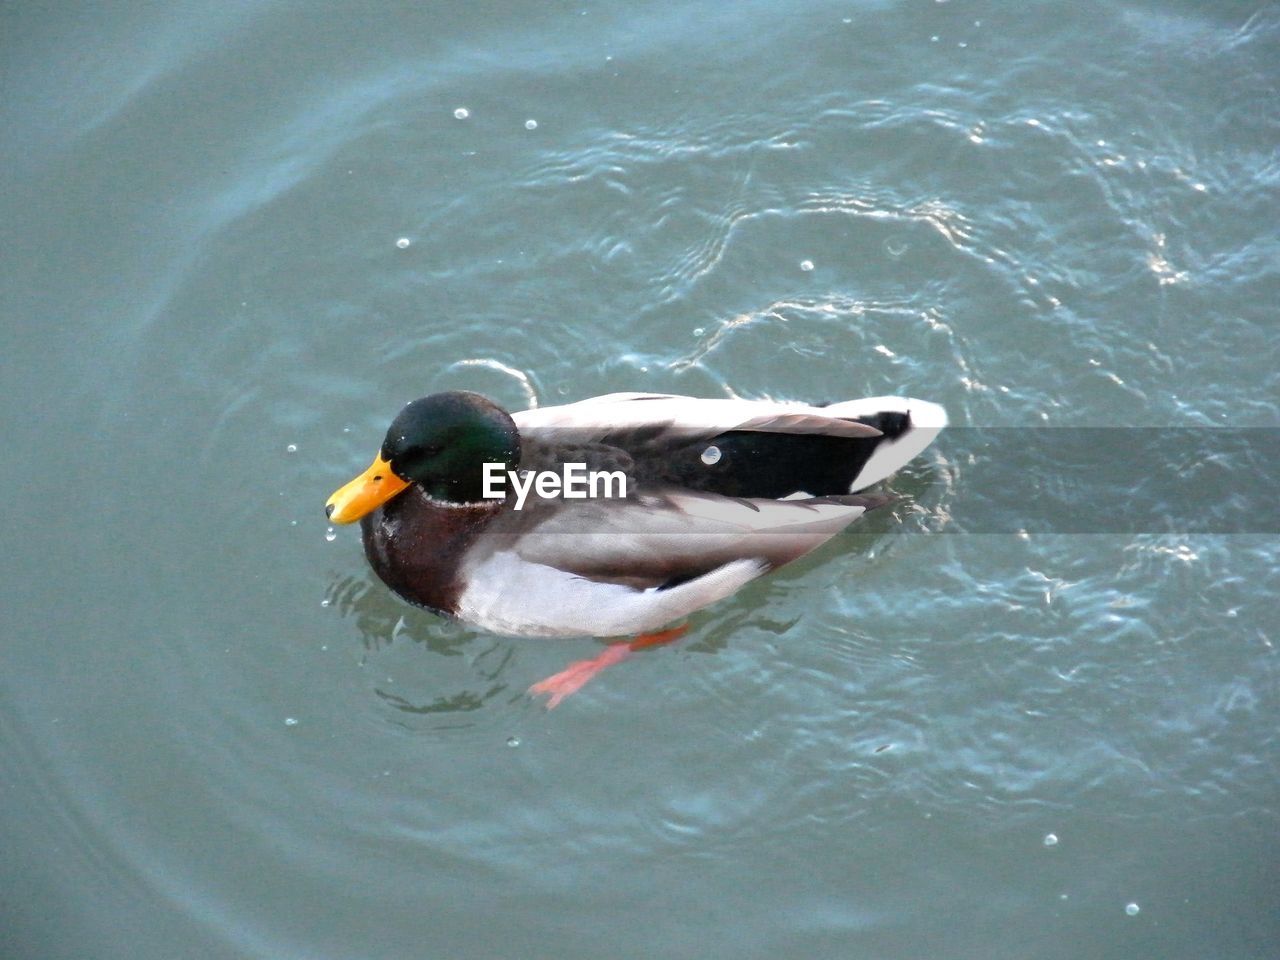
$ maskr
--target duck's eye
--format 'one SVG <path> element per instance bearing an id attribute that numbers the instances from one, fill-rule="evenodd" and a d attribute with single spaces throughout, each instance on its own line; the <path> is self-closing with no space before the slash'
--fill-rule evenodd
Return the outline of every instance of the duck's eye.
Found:
<path id="1" fill-rule="evenodd" d="M 409 460 L 419 460 L 428 459 L 437 455 L 444 449 L 439 444 L 429 444 L 427 445 L 416 445 L 409 448 L 402 454 L 403 458 Z"/>

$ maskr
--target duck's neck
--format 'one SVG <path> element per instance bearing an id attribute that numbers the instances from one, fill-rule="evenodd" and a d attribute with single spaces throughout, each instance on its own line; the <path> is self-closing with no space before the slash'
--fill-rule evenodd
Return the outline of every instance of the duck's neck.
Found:
<path id="1" fill-rule="evenodd" d="M 476 505 L 487 501 L 483 494 L 483 471 L 478 474 L 469 470 L 465 475 L 451 479 L 431 479 L 420 482 L 419 486 L 430 498 L 440 504 L 451 507 L 463 507 Z M 505 462 L 502 469 L 506 469 Z"/>
<path id="2" fill-rule="evenodd" d="M 462 590 L 461 569 L 466 554 L 488 523 L 503 508 L 503 500 L 494 500 L 466 503 L 442 502 L 413 487 L 367 516 L 361 521 L 365 553 L 372 568 L 382 581 L 405 600 L 447 615 L 455 614 Z"/>

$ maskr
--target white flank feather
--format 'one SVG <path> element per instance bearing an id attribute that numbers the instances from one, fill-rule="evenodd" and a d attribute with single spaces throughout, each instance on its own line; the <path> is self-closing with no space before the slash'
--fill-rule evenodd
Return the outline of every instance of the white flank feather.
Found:
<path id="1" fill-rule="evenodd" d="M 459 601 L 457 615 L 468 623 L 491 632 L 510 635 L 552 637 L 585 636 L 617 636 L 655 631 L 731 594 L 768 570 L 767 564 L 755 558 L 739 559 L 714 569 L 705 575 L 669 589 L 636 590 L 622 585 L 592 581 L 546 565 L 529 562 L 512 553 L 494 553 L 470 569 L 468 584 Z"/>

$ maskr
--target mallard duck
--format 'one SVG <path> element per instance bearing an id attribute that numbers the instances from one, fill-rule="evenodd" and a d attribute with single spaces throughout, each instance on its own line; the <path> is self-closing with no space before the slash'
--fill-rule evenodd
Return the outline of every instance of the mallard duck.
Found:
<path id="1" fill-rule="evenodd" d="M 597 659 L 614 663 L 626 652 L 669 639 L 679 631 L 652 633 L 736 592 L 752 580 L 812 551 L 887 497 L 862 493 L 923 451 L 947 422 L 942 406 L 914 399 L 879 397 L 824 405 L 622 392 L 511 415 L 480 394 L 448 391 L 412 401 L 395 417 L 370 468 L 331 495 L 325 512 L 333 523 L 361 522 L 365 553 L 376 574 L 403 599 L 492 633 L 540 637 L 644 635 Z M 579 664 L 533 690 L 552 694 L 552 705 L 596 671 Z"/>

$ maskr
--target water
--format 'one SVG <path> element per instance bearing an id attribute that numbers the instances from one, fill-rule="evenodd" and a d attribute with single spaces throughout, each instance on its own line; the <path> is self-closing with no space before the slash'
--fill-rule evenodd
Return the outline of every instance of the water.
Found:
<path id="1" fill-rule="evenodd" d="M 3 337 L 5 669 L 0 673 L 2 954 L 7 957 L 975 957 L 1272 958 L 1280 941 L 1275 516 L 1241 528 L 1275 459 L 1280 10 L 1257 3 L 774 3 L 425 4 L 329 9 L 277 3 L 66 9 L 11 5 L 3 12 Z M 627 389 L 826 400 L 901 391 L 945 403 L 958 426 L 1028 432 L 990 457 L 965 429 L 893 483 L 904 504 L 796 567 L 698 616 L 684 642 L 628 660 L 549 714 L 522 694 L 527 685 L 598 649 L 593 641 L 514 641 L 472 632 L 401 605 L 367 573 L 351 529 L 328 540 L 321 505 L 334 487 L 367 463 L 398 404 L 429 391 L 478 388 L 513 408 Z M 1154 478 L 1135 513 L 1113 506 L 1133 466 L 1102 455 L 1097 473 L 1062 471 L 1044 427 L 1165 427 L 1183 438 L 1172 451 L 1136 443 Z M 1212 514 L 1236 521 L 1198 526 L 1186 490 Z"/>

